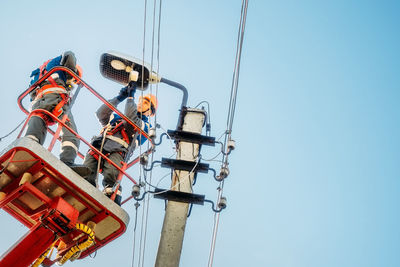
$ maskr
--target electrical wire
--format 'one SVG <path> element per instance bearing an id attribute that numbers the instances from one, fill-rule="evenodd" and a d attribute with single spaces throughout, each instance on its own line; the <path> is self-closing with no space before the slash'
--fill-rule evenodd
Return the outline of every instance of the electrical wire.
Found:
<path id="1" fill-rule="evenodd" d="M 215 160 L 218 156 L 222 154 L 222 151 L 221 151 L 213 157 L 209 159 L 203 159 L 203 161 L 210 161 L 211 162 L 212 161 L 221 163 L 224 161 L 220 160 Z"/>
<path id="2" fill-rule="evenodd" d="M 145 253 L 147 237 L 148 217 L 150 204 L 150 200 L 149 196 L 147 196 L 146 203 L 146 211 L 144 216 L 145 220 L 144 225 L 143 245 L 142 254 L 142 267 L 144 266 L 145 258 Z M 156 4 L 157 0 L 154 0 L 153 9 L 153 19 L 152 40 L 151 61 L 151 68 L 150 73 L 153 73 L 154 47 L 155 24 L 156 10 Z M 151 95 L 153 93 L 152 89 L 154 88 L 151 84 L 150 87 L 150 91 Z M 152 169 L 150 172 L 150 184 L 152 180 Z M 154 155 L 152 152 L 151 157 L 151 158 L 152 163 L 154 159 Z M 157 112 L 156 111 L 155 118 L 155 126 L 156 124 Z M 158 91 L 158 87 L 156 87 L 156 92 Z M 149 147 L 149 143 L 147 143 L 148 149 Z"/>
<path id="3" fill-rule="evenodd" d="M 12 134 L 14 132 L 24 123 L 27 118 L 24 118 L 13 130 L 5 135 L 6 136 L 0 137 L 0 142 L 5 138 Z"/>
<path id="4" fill-rule="evenodd" d="M 146 40 L 146 30 L 147 10 L 147 0 L 144 0 L 144 8 L 143 29 L 143 37 L 142 58 L 142 73 L 144 73 L 145 56 Z M 140 267 L 141 262 L 142 248 L 143 218 L 143 214 L 142 216 L 141 229 L 139 247 L 139 257 L 137 266 Z M 143 96 L 144 80 L 142 76 L 141 83 L 141 100 L 143 100 Z M 139 184 L 141 183 L 142 175 L 142 171 L 140 167 L 139 169 Z M 143 154 L 142 153 L 141 145 L 139 143 L 139 155 Z M 143 114 L 141 109 L 140 114 L 140 118 L 142 118 Z M 142 136 L 140 132 L 139 135 L 139 140 L 141 140 Z M 132 261 L 132 267 L 134 266 L 134 261 Z M 142 205 L 145 206 L 145 200 Z M 143 209 L 144 211 L 144 206 Z"/>
<path id="5" fill-rule="evenodd" d="M 169 172 L 162 177 L 160 179 L 157 183 L 156 186 L 154 186 L 150 185 L 154 188 L 158 188 L 159 186 L 159 185 L 164 178 L 171 175 L 171 173 Z"/>
<path id="6" fill-rule="evenodd" d="M 174 148 L 175 152 L 175 156 L 177 152 L 177 147 L 174 145 L 172 141 L 174 139 L 168 134 L 167 130 L 164 129 L 161 124 L 157 124 L 157 126 L 163 130 L 163 134 L 164 133 L 167 135 L 170 142 L 170 144 L 173 150 Z"/>
<path id="7" fill-rule="evenodd" d="M 142 73 L 144 73 L 145 58 L 146 38 L 146 30 L 147 10 L 147 0 L 144 0 L 144 12 L 143 33 L 143 44 L 142 65 Z M 145 209 L 146 203 L 148 203 L 144 199 L 143 204 L 141 226 L 140 238 L 139 247 L 139 254 L 138 265 L 136 266 L 140 267 L 141 265 L 142 260 L 143 240 L 143 234 L 144 216 L 143 216 Z M 140 167 L 139 172 L 140 182 L 143 175 Z M 144 86 L 144 80 L 142 77 L 141 83 L 141 87 L 143 90 Z M 139 145 L 139 152 L 141 156 L 142 152 L 142 151 L 140 143 Z M 143 96 L 144 92 L 142 89 L 141 94 L 141 101 L 143 101 Z M 141 109 L 140 113 L 141 119 L 143 115 L 142 111 Z M 139 141 L 142 137 L 140 132 Z"/>
<path id="8" fill-rule="evenodd" d="M 180 180 L 174 185 L 169 189 L 168 189 L 155 193 L 152 194 L 154 195 L 160 194 L 170 191 L 180 185 L 184 180 L 185 179 L 191 175 L 194 171 L 200 161 L 201 157 L 202 156 L 195 158 L 197 159 L 196 163 L 189 173 L 181 178 L 183 180 Z M 179 177 L 175 172 L 176 177 L 178 177 L 179 179 Z"/>
<path id="9" fill-rule="evenodd" d="M 144 258 L 146 245 L 147 233 L 148 216 L 150 203 L 148 195 L 144 202 L 144 205 L 142 219 L 142 224 L 140 242 L 140 254 L 139 259 L 138 266 L 144 266 Z M 153 73 L 154 59 L 155 34 L 156 16 L 156 12 L 157 0 L 154 0 L 153 5 L 153 21 L 152 38 L 151 61 L 151 66 L 150 73 Z M 161 16 L 162 4 L 161 0 L 160 1 L 159 10 L 158 27 L 158 31 L 157 38 L 158 36 L 157 57 L 157 74 L 159 69 L 160 55 L 160 40 Z M 146 28 L 147 0 L 145 3 L 145 19 L 144 28 Z M 144 54 L 145 41 L 143 43 L 143 71 L 144 65 L 145 52 Z M 157 125 L 157 111 L 154 117 L 154 124 L 152 125 Z M 148 187 L 151 183 L 152 179 L 152 170 L 150 170 L 149 180 L 150 180 Z M 150 159 L 152 165 L 154 161 L 154 153 L 152 153 Z M 156 98 L 158 98 L 158 82 L 156 85 Z M 143 176 L 145 177 L 146 184 L 147 182 L 147 177 L 146 172 L 143 172 Z M 153 94 L 153 87 L 150 83 L 150 93 Z M 142 175 L 142 169 L 140 167 L 140 175 Z M 142 92 L 142 100 L 143 98 L 143 90 Z M 149 142 L 147 146 L 149 150 Z M 142 88 L 143 86 L 143 79 L 142 81 Z M 145 39 L 145 33 L 143 38 Z"/>
<path id="10" fill-rule="evenodd" d="M 227 127 L 224 144 L 225 149 L 225 153 L 223 153 L 223 162 L 221 168 L 228 166 L 228 149 L 227 144 L 228 140 L 231 140 L 232 127 L 233 125 L 235 112 L 237 96 L 240 68 L 241 56 L 243 44 L 245 29 L 248 5 L 248 0 L 242 0 L 242 4 L 240 20 L 238 34 L 237 42 L 237 46 L 234 70 L 232 80 L 231 94 L 230 98 L 229 109 L 227 119 Z M 219 223 L 220 213 L 215 213 L 212 239 L 208 263 L 208 267 L 212 267 L 213 263 L 217 235 Z M 224 180 L 222 180 L 217 190 L 218 190 L 217 203 L 220 201 L 223 193 Z"/>
<path id="11" fill-rule="evenodd" d="M 132 267 L 133 267 L 133 265 L 135 258 L 136 241 L 136 232 L 137 222 L 138 208 L 140 205 L 138 201 L 136 201 L 135 204 L 135 222 L 133 232 L 133 240 L 132 257 Z"/>
<path id="12" fill-rule="evenodd" d="M 161 194 L 170 191 L 182 183 L 184 179 L 185 179 L 191 175 L 194 171 L 200 161 L 201 157 L 202 156 L 195 158 L 197 159 L 196 163 L 189 173 L 186 175 L 182 177 L 182 181 L 180 181 L 169 189 L 163 190 L 165 191 L 157 192 L 150 192 L 149 190 L 145 191 L 151 193 L 154 195 Z M 158 188 L 158 185 L 161 181 L 163 179 L 171 173 L 167 173 L 169 174 L 164 175 L 159 181 L 157 185 L 155 186 L 147 182 L 146 183 L 150 186 L 154 188 Z M 175 174 L 178 178 L 178 176 L 175 170 Z"/>
<path id="13" fill-rule="evenodd" d="M 206 127 L 206 133 L 208 137 L 210 135 L 211 127 L 211 121 L 210 106 L 209 102 L 204 100 L 205 101 L 202 101 L 195 106 L 195 108 L 196 108 L 203 103 L 206 103 L 208 108 L 206 114 L 206 122 L 207 120 Z"/>

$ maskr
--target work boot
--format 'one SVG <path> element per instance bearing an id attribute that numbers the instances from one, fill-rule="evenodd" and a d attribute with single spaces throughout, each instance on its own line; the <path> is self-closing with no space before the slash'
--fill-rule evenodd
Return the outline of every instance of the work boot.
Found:
<path id="1" fill-rule="evenodd" d="M 64 163 L 68 166 L 75 172 L 82 177 L 84 177 L 88 176 L 92 172 L 90 168 L 84 165 L 77 164 L 71 163 Z"/>
<path id="2" fill-rule="evenodd" d="M 112 196 L 114 192 L 112 188 L 113 187 L 107 187 L 103 189 L 103 194 L 108 197 L 111 198 L 111 196 Z M 118 190 L 115 197 L 114 202 L 120 206 L 121 206 L 121 201 L 122 199 L 121 192 L 122 191 Z"/>
<path id="3" fill-rule="evenodd" d="M 24 137 L 26 137 L 34 141 L 39 143 L 39 140 L 36 136 L 32 135 L 27 135 Z"/>

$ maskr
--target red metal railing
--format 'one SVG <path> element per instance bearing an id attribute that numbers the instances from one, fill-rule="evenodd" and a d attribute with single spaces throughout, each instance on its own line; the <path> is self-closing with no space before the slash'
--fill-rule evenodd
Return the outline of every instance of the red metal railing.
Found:
<path id="1" fill-rule="evenodd" d="M 120 171 L 117 181 L 120 182 L 124 175 L 135 184 L 137 183 L 130 175 L 124 172 L 138 162 L 139 162 L 141 155 L 148 155 L 152 153 L 155 146 L 152 140 L 145 131 L 144 131 L 104 98 L 70 69 L 62 66 L 57 66 L 48 71 L 45 75 L 30 87 L 18 97 L 18 104 L 21 110 L 28 116 L 18 136 L 19 139 L 28 122 L 31 117 L 40 113 L 45 114 L 58 122 L 58 127 L 55 132 L 49 128 L 47 128 L 48 132 L 54 136 L 49 146 L 49 151 L 51 151 L 56 140 L 60 140 L 59 134 L 62 127 L 64 127 L 68 130 L 84 143 L 98 155 Z M 149 141 L 151 145 L 149 149 L 128 163 L 122 163 L 122 167 L 120 167 L 112 161 L 106 156 L 93 146 L 76 132 L 65 124 L 65 117 L 61 120 L 47 110 L 39 109 L 30 112 L 23 106 L 22 102 L 25 97 L 34 90 L 35 90 L 37 86 L 49 77 L 53 73 L 57 71 L 63 71 L 75 78 L 78 82 L 80 84 L 106 105 L 128 123 L 137 131 Z M 78 151 L 78 155 L 83 158 L 83 154 Z M 111 199 L 115 199 L 115 191 Z M 127 198 L 124 203 L 132 198 Z"/>

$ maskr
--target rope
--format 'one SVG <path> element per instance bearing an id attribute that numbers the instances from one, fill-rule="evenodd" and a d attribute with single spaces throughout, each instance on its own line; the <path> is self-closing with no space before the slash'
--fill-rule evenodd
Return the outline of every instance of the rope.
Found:
<path id="1" fill-rule="evenodd" d="M 236 53 L 234 70 L 233 74 L 231 92 L 228 115 L 227 120 L 227 127 L 224 144 L 225 150 L 223 154 L 222 160 L 223 162 L 221 167 L 227 166 L 228 162 L 228 154 L 227 141 L 231 139 L 231 135 L 235 112 L 239 79 L 241 56 L 242 51 L 244 36 L 248 5 L 248 0 L 242 0 L 241 14 L 240 19 L 237 42 L 237 48 Z M 208 267 L 212 267 L 214 257 L 216 240 L 218 229 L 219 223 L 220 213 L 215 213 L 214 218 L 214 222 L 213 233 L 208 264 Z M 223 193 L 224 181 L 223 179 L 219 184 L 218 191 L 217 202 L 220 201 Z"/>
<path id="2" fill-rule="evenodd" d="M 98 157 L 98 161 L 97 166 L 95 180 L 96 186 L 98 186 L 98 177 L 100 169 L 100 167 L 102 159 L 100 155 Z M 107 127 L 104 131 L 102 140 L 100 148 L 100 153 L 103 153 L 103 148 L 106 137 L 106 135 L 109 129 Z"/>

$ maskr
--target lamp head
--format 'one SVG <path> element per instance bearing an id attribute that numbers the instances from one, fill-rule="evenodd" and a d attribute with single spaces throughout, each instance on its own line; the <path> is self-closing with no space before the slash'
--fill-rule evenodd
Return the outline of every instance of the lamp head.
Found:
<path id="1" fill-rule="evenodd" d="M 156 73 L 151 71 L 151 67 L 145 62 L 139 59 L 117 52 L 111 51 L 101 55 L 100 62 L 100 71 L 103 76 L 104 77 L 119 83 L 125 86 L 129 84 L 129 82 L 133 81 L 137 83 L 137 89 L 142 90 L 146 90 L 150 83 L 155 83 L 160 82 L 161 78 Z"/>

